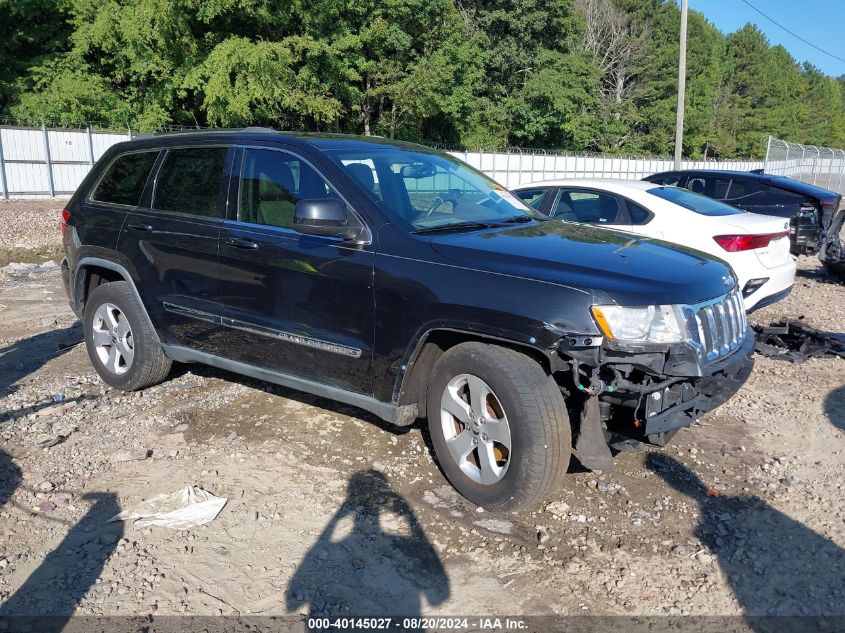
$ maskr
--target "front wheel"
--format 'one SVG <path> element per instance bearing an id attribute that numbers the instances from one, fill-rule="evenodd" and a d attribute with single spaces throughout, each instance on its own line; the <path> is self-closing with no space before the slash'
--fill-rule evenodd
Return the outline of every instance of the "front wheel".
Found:
<path id="1" fill-rule="evenodd" d="M 560 485 L 568 466 L 571 450 L 571 432 L 568 415 L 563 398 L 555 382 L 533 358 L 514 350 L 489 344 L 471 342 L 458 345 L 445 352 L 436 367 L 428 388 L 427 403 L 428 426 L 437 461 L 451 484 L 467 499 L 487 509 L 502 511 L 516 511 L 540 502 Z"/>

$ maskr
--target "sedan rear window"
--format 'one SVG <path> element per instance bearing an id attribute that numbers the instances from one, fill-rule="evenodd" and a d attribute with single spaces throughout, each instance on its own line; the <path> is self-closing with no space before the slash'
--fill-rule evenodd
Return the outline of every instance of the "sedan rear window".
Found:
<path id="1" fill-rule="evenodd" d="M 722 216 L 737 215 L 743 213 L 741 210 L 708 197 L 701 195 L 676 187 L 658 187 L 646 190 L 649 194 L 653 195 L 705 216 Z"/>

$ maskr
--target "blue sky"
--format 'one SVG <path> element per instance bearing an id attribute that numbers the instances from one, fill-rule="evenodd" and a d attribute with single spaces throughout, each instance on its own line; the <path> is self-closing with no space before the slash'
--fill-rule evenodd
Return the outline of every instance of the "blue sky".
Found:
<path id="1" fill-rule="evenodd" d="M 756 7 L 797 34 L 845 60 L 845 48 L 842 44 L 845 33 L 845 0 L 748 0 Z M 802 42 L 773 24 L 740 0 L 689 0 L 689 7 L 703 13 L 711 23 L 725 33 L 736 31 L 749 22 L 756 24 L 772 44 L 781 44 L 800 62 L 809 61 L 826 73 L 837 77 L 845 73 L 845 63 L 822 53 Z"/>

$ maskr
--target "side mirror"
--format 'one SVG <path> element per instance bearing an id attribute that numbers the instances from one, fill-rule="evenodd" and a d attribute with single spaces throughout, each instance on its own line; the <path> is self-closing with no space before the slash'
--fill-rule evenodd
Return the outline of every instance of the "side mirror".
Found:
<path id="1" fill-rule="evenodd" d="M 351 215 L 342 201 L 334 198 L 304 199 L 296 203 L 294 215 L 294 229 L 305 234 L 340 237 L 350 239 L 358 237 L 363 229 L 354 220 L 350 223 Z"/>

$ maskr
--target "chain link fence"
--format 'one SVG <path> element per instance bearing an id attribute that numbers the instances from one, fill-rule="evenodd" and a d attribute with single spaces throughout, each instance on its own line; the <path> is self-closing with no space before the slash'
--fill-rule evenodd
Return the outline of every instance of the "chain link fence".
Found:
<path id="1" fill-rule="evenodd" d="M 782 175 L 840 193 L 845 193 L 845 150 L 790 142 L 769 136 L 767 144 L 767 150 L 764 169 L 766 173 Z"/>

